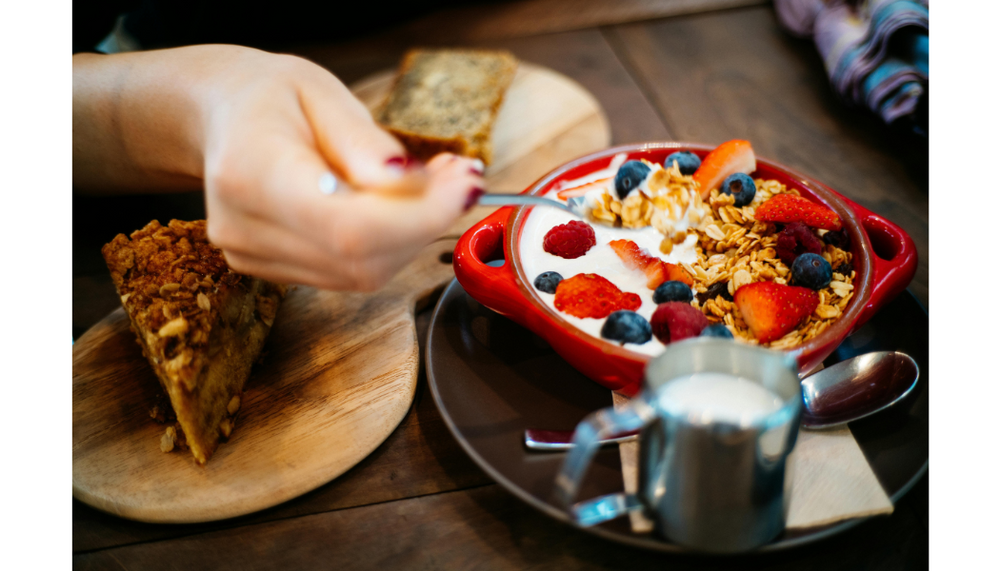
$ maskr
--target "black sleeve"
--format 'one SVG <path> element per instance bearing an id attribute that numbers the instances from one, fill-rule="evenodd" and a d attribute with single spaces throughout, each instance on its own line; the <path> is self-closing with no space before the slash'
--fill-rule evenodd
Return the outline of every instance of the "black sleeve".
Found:
<path id="1" fill-rule="evenodd" d="M 73 53 L 94 51 L 97 44 L 112 31 L 118 15 L 133 9 L 138 2 L 126 0 L 74 0 L 72 7 L 73 11 L 72 19 L 73 45 Z"/>

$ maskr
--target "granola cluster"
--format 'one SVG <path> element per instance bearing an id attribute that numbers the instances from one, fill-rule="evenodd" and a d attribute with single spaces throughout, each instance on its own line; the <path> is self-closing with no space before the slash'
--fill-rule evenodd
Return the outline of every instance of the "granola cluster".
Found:
<path id="1" fill-rule="evenodd" d="M 733 301 L 733 293 L 743 285 L 765 280 L 786 285 L 791 278 L 791 268 L 778 257 L 775 247 L 779 232 L 775 224 L 755 221 L 754 214 L 757 207 L 778 194 L 801 194 L 774 180 L 755 179 L 757 190 L 752 203 L 742 207 L 735 207 L 733 196 L 712 189 L 704 203 L 692 177 L 681 175 L 675 163 L 670 168 L 653 171 L 647 183 L 653 196 L 633 191 L 623 203 L 605 191 L 592 214 L 595 218 L 633 228 L 652 225 L 665 236 L 659 249 L 666 255 L 693 233 L 697 238 L 696 262 L 680 264 L 694 279 L 693 289 L 696 295 L 692 305 L 702 311 L 711 323 L 723 323 L 739 340 L 778 349 L 792 348 L 812 339 L 827 329 L 843 312 L 853 295 L 856 274 L 852 267 L 852 254 L 834 245 L 825 243 L 821 254 L 833 267 L 833 279 L 827 287 L 817 291 L 821 302 L 815 311 L 794 330 L 777 340 L 761 344 L 752 334 Z M 827 230 L 817 230 L 821 238 Z"/>
<path id="2" fill-rule="evenodd" d="M 696 297 L 691 303 L 703 312 L 711 323 L 724 323 L 736 337 L 748 343 L 758 344 L 731 298 L 737 289 L 746 284 L 763 281 L 785 284 L 790 280 L 791 269 L 777 256 L 775 248 L 779 232 L 774 224 L 756 221 L 754 215 L 756 208 L 773 196 L 780 194 L 800 194 L 797 190 L 787 188 L 777 181 L 756 179 L 757 192 L 753 202 L 741 208 L 735 206 L 733 196 L 712 189 L 708 201 L 710 211 L 699 226 L 699 243 L 696 249 L 697 261 L 693 264 L 681 264 L 693 277 Z M 797 328 L 779 339 L 762 345 L 778 349 L 792 348 L 814 338 L 828 328 L 842 313 L 853 295 L 855 272 L 852 267 L 852 253 L 825 242 L 822 254 L 834 270 L 829 286 L 817 291 L 821 302 L 812 315 Z M 827 231 L 819 230 L 821 237 Z"/>
<path id="3" fill-rule="evenodd" d="M 601 194 L 591 214 L 595 219 L 628 228 L 655 227 L 664 237 L 659 249 L 665 254 L 671 253 L 675 245 L 683 243 L 701 221 L 706 211 L 692 176 L 682 174 L 675 162 L 668 168 L 661 168 L 653 163 L 643 160 L 646 165 L 654 168 L 646 183 L 648 193 L 643 191 L 630 193 L 622 202 L 607 191 Z"/>

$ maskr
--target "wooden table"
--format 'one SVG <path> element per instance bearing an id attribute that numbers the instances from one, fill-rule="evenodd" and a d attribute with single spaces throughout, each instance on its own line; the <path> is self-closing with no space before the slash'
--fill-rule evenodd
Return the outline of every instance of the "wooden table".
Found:
<path id="1" fill-rule="evenodd" d="M 711 559 L 644 552 L 594 538 L 541 515 L 492 482 L 462 451 L 443 423 L 422 377 L 412 409 L 395 432 L 371 455 L 343 476 L 311 493 L 268 510 L 232 520 L 199 525 L 151 525 L 122 520 L 73 501 L 73 565 L 82 569 L 236 568 L 437 569 L 716 569 L 738 567 L 786 569 L 907 569 L 928 566 L 928 512 L 926 476 L 897 505 L 893 516 L 871 520 L 831 539 L 784 553 L 735 559 Z M 845 108 L 830 89 L 813 44 L 783 35 L 769 5 L 744 7 L 555 33 L 451 38 L 434 34 L 428 25 L 394 42 L 374 38 L 343 45 L 306 46 L 293 50 L 330 69 L 348 83 L 378 70 L 394 66 L 407 44 L 434 43 L 434 38 L 465 44 L 508 48 L 523 60 L 548 66 L 574 79 L 596 95 L 610 120 L 614 144 L 646 140 L 682 140 L 716 143 L 735 137 L 751 140 L 757 153 L 817 177 L 857 202 L 901 225 L 916 241 L 921 263 L 910 289 L 926 307 L 928 287 L 928 168 L 926 143 L 893 134 L 866 113 Z M 74 198 L 73 336 L 77 336 L 119 305 L 98 249 L 115 234 L 139 228 L 151 219 L 204 217 L 201 194 L 115 198 Z M 422 343 L 429 320 L 429 307 L 417 316 Z"/>

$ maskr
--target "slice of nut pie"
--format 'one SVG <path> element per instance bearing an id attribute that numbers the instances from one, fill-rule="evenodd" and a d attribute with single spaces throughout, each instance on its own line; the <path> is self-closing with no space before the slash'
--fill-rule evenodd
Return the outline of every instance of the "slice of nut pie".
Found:
<path id="1" fill-rule="evenodd" d="M 161 449 L 166 452 L 177 446 L 189 448 L 197 462 L 203 465 L 212 455 L 220 440 L 229 439 L 240 404 L 242 390 L 273 323 L 278 305 L 285 292 L 285 286 L 234 272 L 228 267 L 221 250 L 208 243 L 205 220 L 189 222 L 171 220 L 167 227 L 154 220 L 128 237 L 121 233 L 101 249 L 123 305 L 139 343 L 170 401 L 177 422 L 161 437 Z"/>

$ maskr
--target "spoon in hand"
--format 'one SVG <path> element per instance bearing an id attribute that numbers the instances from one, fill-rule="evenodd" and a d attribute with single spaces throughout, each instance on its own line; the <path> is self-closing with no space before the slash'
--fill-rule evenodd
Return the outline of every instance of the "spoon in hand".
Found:
<path id="1" fill-rule="evenodd" d="M 574 197 L 569 199 L 566 204 L 552 199 L 532 195 L 518 194 L 484 194 L 478 198 L 478 204 L 482 206 L 504 206 L 508 205 L 523 206 L 545 206 L 558 208 L 570 213 L 585 221 L 611 226 L 609 222 L 593 219 L 590 215 L 590 210 L 585 204 L 584 197 Z"/>
<path id="2" fill-rule="evenodd" d="M 803 413 L 800 426 L 807 429 L 824 429 L 842 425 L 874 414 L 890 407 L 906 397 L 916 386 L 919 375 L 919 369 L 915 361 L 903 352 L 883 351 L 857 356 L 824 369 L 802 380 Z M 539 451 L 560 451 L 572 448 L 573 430 L 563 431 L 527 429 L 524 436 L 526 448 Z M 619 435 L 602 441 L 602 445 L 637 440 L 637 432 Z"/>

